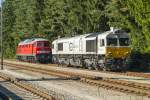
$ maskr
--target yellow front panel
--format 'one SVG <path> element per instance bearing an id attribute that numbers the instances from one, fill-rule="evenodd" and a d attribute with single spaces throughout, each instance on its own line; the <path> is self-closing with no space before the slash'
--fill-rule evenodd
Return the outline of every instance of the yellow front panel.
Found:
<path id="1" fill-rule="evenodd" d="M 122 58 L 126 57 L 130 54 L 131 48 L 129 47 L 106 47 L 106 56 L 107 58 L 111 57 L 116 58 Z"/>

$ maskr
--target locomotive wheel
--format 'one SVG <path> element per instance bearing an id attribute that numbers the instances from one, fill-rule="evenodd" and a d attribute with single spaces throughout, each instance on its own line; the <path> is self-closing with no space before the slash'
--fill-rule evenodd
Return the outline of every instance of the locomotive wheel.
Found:
<path id="1" fill-rule="evenodd" d="M 93 70 L 94 68 L 89 66 L 88 68 L 89 70 Z"/>
<path id="2" fill-rule="evenodd" d="M 86 64 L 85 62 L 82 62 L 82 68 L 87 69 Z"/>
<path id="3" fill-rule="evenodd" d="M 93 70 L 94 69 L 92 65 L 93 64 L 87 64 L 86 62 L 86 66 L 89 70 Z"/>
<path id="4" fill-rule="evenodd" d="M 102 62 L 99 66 L 101 67 L 98 69 L 102 69 L 100 70 L 106 71 L 106 67 Z"/>
<path id="5" fill-rule="evenodd" d="M 95 70 L 99 70 L 101 69 L 97 66 L 96 65 Z"/>
<path id="6" fill-rule="evenodd" d="M 103 69 L 103 71 L 107 71 L 106 67 L 103 67 L 102 71 Z"/>
<path id="7" fill-rule="evenodd" d="M 94 68 L 92 65 L 88 65 L 88 69 L 91 70 L 95 69 Z"/>
<path id="8" fill-rule="evenodd" d="M 129 68 L 129 65 L 125 63 L 123 63 L 122 67 L 122 71 L 126 72 Z"/>
<path id="9" fill-rule="evenodd" d="M 91 65 L 94 70 L 99 70 L 100 69 L 98 65 L 94 64 Z"/>

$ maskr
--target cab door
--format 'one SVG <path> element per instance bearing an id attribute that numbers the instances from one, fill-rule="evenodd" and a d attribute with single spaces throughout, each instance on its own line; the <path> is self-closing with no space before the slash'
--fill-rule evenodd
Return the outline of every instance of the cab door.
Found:
<path id="1" fill-rule="evenodd" d="M 104 55 L 105 53 L 105 51 L 106 47 L 105 49 L 106 45 L 106 40 L 103 38 L 98 38 L 98 41 L 97 46 L 98 50 L 97 53 L 101 55 Z"/>
<path id="2" fill-rule="evenodd" d="M 79 51 L 82 52 L 83 48 L 83 41 L 81 37 L 79 40 Z"/>
<path id="3" fill-rule="evenodd" d="M 36 55 L 37 42 L 34 42 L 32 46 L 32 54 L 35 55 Z"/>

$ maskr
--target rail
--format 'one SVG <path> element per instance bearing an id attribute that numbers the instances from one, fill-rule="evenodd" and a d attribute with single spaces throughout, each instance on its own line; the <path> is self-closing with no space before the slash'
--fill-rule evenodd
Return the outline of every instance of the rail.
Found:
<path id="1" fill-rule="evenodd" d="M 117 91 L 129 93 L 136 94 L 141 96 L 145 96 L 150 97 L 150 88 L 149 84 L 145 84 L 141 83 L 131 82 L 123 80 L 117 80 L 109 78 L 103 77 L 99 77 L 90 75 L 86 75 L 82 73 L 76 73 L 64 71 L 53 70 L 55 69 L 50 70 L 38 68 L 33 67 L 25 65 L 18 64 L 6 63 L 5 61 L 4 65 L 11 66 L 11 67 L 15 67 L 31 71 L 42 73 L 46 74 L 51 75 L 62 77 L 73 78 L 71 77 L 79 78 L 80 80 L 80 82 L 87 83 L 93 85 L 100 86 L 98 87 L 103 87 L 109 89 L 117 90 Z"/>
<path id="2" fill-rule="evenodd" d="M 48 92 L 42 91 L 38 88 L 27 82 L 20 81 L 19 79 L 3 73 L 0 73 L 0 77 L 3 79 L 12 83 L 19 87 L 24 89 L 30 92 L 39 96 L 44 99 L 49 100 L 54 100 L 56 99 L 47 93 Z"/>

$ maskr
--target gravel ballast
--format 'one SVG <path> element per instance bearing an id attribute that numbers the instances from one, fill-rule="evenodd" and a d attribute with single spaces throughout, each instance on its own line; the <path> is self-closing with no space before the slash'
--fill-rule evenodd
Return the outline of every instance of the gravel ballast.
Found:
<path id="1" fill-rule="evenodd" d="M 60 78 L 48 75 L 41 74 L 33 72 L 31 72 L 19 69 L 17 70 L 13 70 L 5 69 L 7 70 L 0 71 L 2 73 L 10 74 L 10 75 L 24 80 L 25 81 L 30 82 L 30 83 L 35 85 L 38 87 L 46 89 L 49 93 L 53 93 L 56 97 L 59 100 L 149 100 L 149 98 L 145 97 L 128 94 L 111 90 L 108 90 L 97 86 L 93 86 L 79 82 L 80 81 L 70 80 L 62 79 Z"/>

